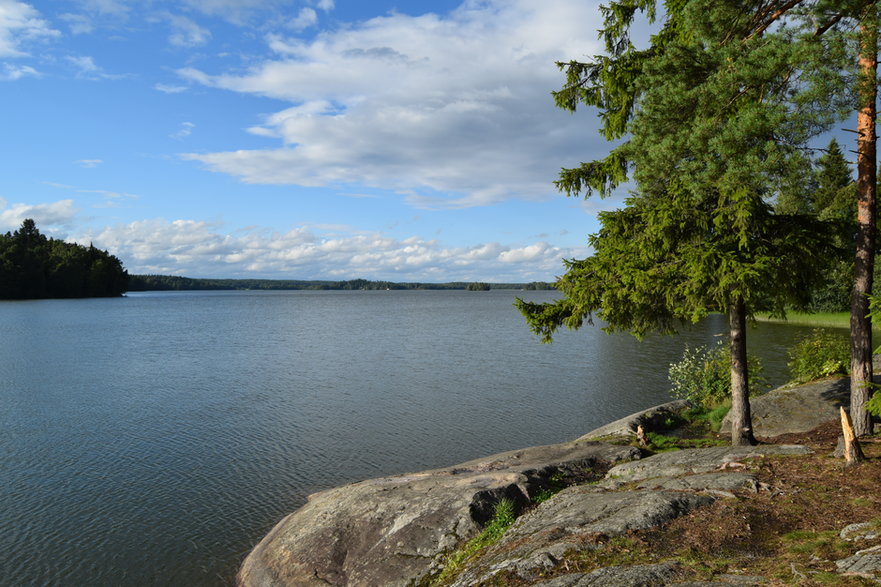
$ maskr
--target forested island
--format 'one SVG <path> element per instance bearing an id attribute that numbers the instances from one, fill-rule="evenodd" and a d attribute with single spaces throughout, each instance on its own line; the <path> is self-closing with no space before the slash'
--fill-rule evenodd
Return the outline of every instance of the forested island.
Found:
<path id="1" fill-rule="evenodd" d="M 47 237 L 40 233 L 32 219 L 26 219 L 18 230 L 12 233 L 0 234 L 0 299 L 23 299 L 105 297 L 120 296 L 128 289 L 128 275 L 119 259 L 106 251 L 98 249 L 91 245 L 85 246 Z"/>
<path id="2" fill-rule="evenodd" d="M 456 290 L 485 291 L 493 289 L 548 290 L 554 289 L 554 285 L 546 282 L 514 283 L 458 282 L 436 283 L 375 281 L 364 279 L 355 279 L 339 281 L 323 280 L 229 279 L 193 278 L 165 275 L 132 275 L 129 279 L 128 291 L 195 290 Z"/>

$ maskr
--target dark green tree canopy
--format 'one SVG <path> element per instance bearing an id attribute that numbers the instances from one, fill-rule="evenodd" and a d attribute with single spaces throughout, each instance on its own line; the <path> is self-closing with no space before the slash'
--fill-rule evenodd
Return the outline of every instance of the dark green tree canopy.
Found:
<path id="1" fill-rule="evenodd" d="M 128 284 L 128 275 L 119 259 L 105 251 L 46 237 L 39 232 L 33 220 L 26 219 L 19 230 L 0 236 L 0 299 L 21 299 L 119 296 L 126 291 Z"/>

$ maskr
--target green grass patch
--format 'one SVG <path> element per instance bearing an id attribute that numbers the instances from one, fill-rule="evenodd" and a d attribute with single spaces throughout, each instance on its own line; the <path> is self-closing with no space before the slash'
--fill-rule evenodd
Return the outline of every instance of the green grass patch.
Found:
<path id="1" fill-rule="evenodd" d="M 647 448 L 654 453 L 691 448 L 704 448 L 730 444 L 729 440 L 718 439 L 714 438 L 683 438 L 670 436 L 649 432 L 647 436 L 649 443 Z"/>
<path id="2" fill-rule="evenodd" d="M 711 407 L 699 406 L 695 406 L 684 410 L 681 414 L 683 421 L 682 427 L 693 434 L 708 433 L 715 433 L 720 430 L 722 421 L 729 411 L 731 404 L 729 399 L 722 403 Z"/>
<path id="3" fill-rule="evenodd" d="M 493 519 L 484 528 L 480 534 L 466 542 L 463 546 L 450 554 L 445 561 L 443 569 L 439 575 L 432 581 L 431 585 L 441 585 L 459 573 L 465 563 L 473 558 L 481 551 L 499 540 L 516 519 L 515 507 L 513 501 L 503 497 L 495 506 Z"/>
<path id="4" fill-rule="evenodd" d="M 827 312 L 815 313 L 787 312 L 786 319 L 773 318 L 766 314 L 755 314 L 756 320 L 764 322 L 782 322 L 797 325 L 835 327 L 848 328 L 850 319 L 850 312 Z"/>
<path id="5" fill-rule="evenodd" d="M 820 531 L 797 530 L 784 534 L 782 538 L 788 552 L 794 554 L 801 554 L 816 555 L 831 558 L 846 556 L 849 552 L 849 545 L 840 538 L 838 530 Z"/>

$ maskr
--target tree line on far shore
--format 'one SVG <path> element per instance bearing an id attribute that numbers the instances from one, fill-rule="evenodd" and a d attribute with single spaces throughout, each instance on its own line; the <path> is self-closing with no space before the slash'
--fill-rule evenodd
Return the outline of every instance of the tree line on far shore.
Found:
<path id="1" fill-rule="evenodd" d="M 320 280 L 235 279 L 192 278 L 167 275 L 131 275 L 129 285 L 129 291 L 194 290 L 451 290 L 462 289 L 482 291 L 492 289 L 547 290 L 554 289 L 553 284 L 545 282 L 515 283 L 482 283 L 454 282 L 440 283 L 373 281 L 365 279 L 356 279 L 340 281 Z"/>
<path id="2" fill-rule="evenodd" d="M 26 219 L 18 230 L 12 233 L 0 234 L 0 299 L 32 299 L 55 298 L 104 297 L 119 296 L 128 290 L 128 275 L 118 258 L 91 245 L 85 246 L 47 237 L 40 233 L 32 219 Z"/>

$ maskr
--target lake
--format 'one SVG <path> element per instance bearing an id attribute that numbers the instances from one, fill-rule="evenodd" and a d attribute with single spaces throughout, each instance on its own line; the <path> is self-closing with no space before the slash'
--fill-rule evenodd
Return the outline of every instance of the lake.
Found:
<path id="1" fill-rule="evenodd" d="M 565 441 L 634 411 L 668 401 L 667 366 L 680 358 L 684 344 L 713 344 L 725 330 L 725 318 L 716 315 L 676 337 L 651 337 L 640 343 L 626 335 L 606 335 L 594 326 L 560 334 L 552 345 L 541 345 L 512 305 L 515 294 L 532 301 L 553 300 L 554 291 L 153 292 L 112 299 L 0 302 L 0 583 L 11 585 L 229 585 L 243 557 L 278 520 L 304 503 L 310 492 L 361 479 L 448 465 L 506 450 Z M 786 348 L 808 328 L 762 323 L 749 331 L 750 347 L 765 360 L 766 375 L 774 385 L 785 381 Z"/>

